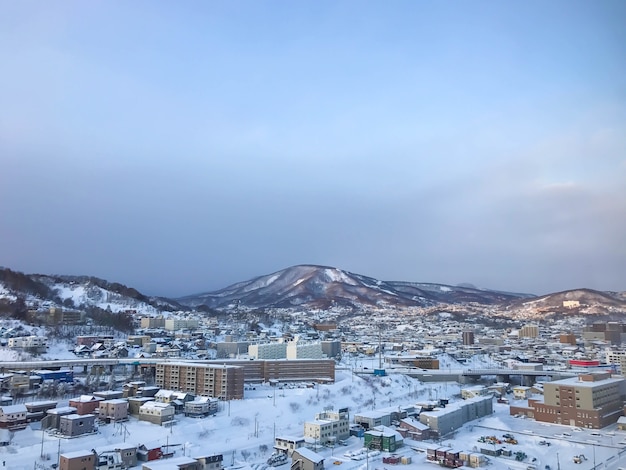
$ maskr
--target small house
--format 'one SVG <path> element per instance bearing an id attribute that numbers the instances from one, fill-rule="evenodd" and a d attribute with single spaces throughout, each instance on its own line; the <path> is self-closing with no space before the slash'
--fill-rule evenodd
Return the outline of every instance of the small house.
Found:
<path id="1" fill-rule="evenodd" d="M 95 415 L 91 414 L 82 415 L 76 414 L 60 416 L 60 424 L 59 431 L 63 436 L 70 437 L 74 437 L 95 432 Z"/>
<path id="2" fill-rule="evenodd" d="M 59 470 L 95 470 L 96 456 L 92 451 L 82 450 L 81 451 L 69 452 L 61 454 L 59 460 Z"/>
<path id="3" fill-rule="evenodd" d="M 305 447 L 302 447 L 295 450 L 292 455 L 292 459 L 291 470 L 324 470 L 324 458 L 315 452 Z"/>

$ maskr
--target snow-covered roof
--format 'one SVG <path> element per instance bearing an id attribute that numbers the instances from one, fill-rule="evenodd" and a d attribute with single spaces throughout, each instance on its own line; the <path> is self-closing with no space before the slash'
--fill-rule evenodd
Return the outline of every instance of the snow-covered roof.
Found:
<path id="1" fill-rule="evenodd" d="M 294 454 L 297 453 L 306 459 L 310 461 L 315 463 L 319 463 L 323 461 L 324 459 L 322 456 L 313 451 L 309 449 L 304 447 L 301 447 L 295 450 L 294 449 Z"/>

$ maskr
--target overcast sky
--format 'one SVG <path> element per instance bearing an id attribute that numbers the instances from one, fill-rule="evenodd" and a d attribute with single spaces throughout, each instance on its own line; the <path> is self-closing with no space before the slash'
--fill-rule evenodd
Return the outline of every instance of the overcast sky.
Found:
<path id="1" fill-rule="evenodd" d="M 329 265 L 384 280 L 474 284 L 481 287 L 540 294 L 579 287 L 626 291 L 626 1 L 611 1 L 252 1 L 132 1 L 0 1 L 0 265 L 28 273 L 93 275 L 132 286 L 148 294 L 176 296 L 212 290 L 298 264 Z"/>

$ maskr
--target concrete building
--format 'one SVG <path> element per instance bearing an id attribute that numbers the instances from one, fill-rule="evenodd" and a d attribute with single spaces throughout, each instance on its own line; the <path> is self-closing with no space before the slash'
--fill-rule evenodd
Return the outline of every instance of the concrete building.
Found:
<path id="1" fill-rule="evenodd" d="M 46 413 L 46 417 L 42 421 L 42 426 L 45 430 L 50 428 L 59 430 L 60 426 L 60 420 L 62 416 L 68 416 L 66 415 L 76 414 L 76 408 L 68 406 L 64 407 L 49 409 Z"/>
<path id="2" fill-rule="evenodd" d="M 99 411 L 99 418 L 108 421 L 123 421 L 128 419 L 128 401 L 124 399 L 118 398 L 119 399 L 105 400 L 100 402 Z"/>
<path id="3" fill-rule="evenodd" d="M 157 329 L 165 327 L 165 317 L 142 317 L 140 321 L 141 328 L 146 329 Z"/>
<path id="4" fill-rule="evenodd" d="M 338 440 L 347 439 L 350 435 L 349 424 L 349 417 L 347 407 L 338 411 L 327 410 L 316 414 L 314 421 L 309 421 L 304 423 L 304 437 L 309 438 L 320 444 L 332 443 Z"/>
<path id="5" fill-rule="evenodd" d="M 65 415 L 60 417 L 60 422 L 59 431 L 63 436 L 70 437 L 74 437 L 95 432 L 95 415 L 91 414 L 80 415 L 76 414 L 72 414 L 70 415 Z"/>
<path id="6" fill-rule="evenodd" d="M 623 404 L 626 397 L 626 380 L 622 377 L 613 377 L 608 373 L 590 373 L 580 375 L 576 377 L 544 383 L 544 394 L 543 399 L 528 399 L 528 406 L 510 406 L 511 415 L 522 414 L 538 421 L 597 429 L 605 427 L 616 422 L 623 413 Z"/>
<path id="7" fill-rule="evenodd" d="M 301 359 L 322 359 L 326 357 L 323 353 L 321 343 L 318 342 L 291 341 L 287 343 L 286 356 L 288 360 Z"/>
<path id="8" fill-rule="evenodd" d="M 468 346 L 473 345 L 475 342 L 475 338 L 474 331 L 470 330 L 468 331 L 463 331 L 462 334 L 462 341 L 463 345 Z"/>
<path id="9" fill-rule="evenodd" d="M 341 358 L 341 341 L 337 340 L 322 340 L 321 343 L 322 351 L 325 357 L 332 358 Z"/>
<path id="10" fill-rule="evenodd" d="M 128 413 L 133 416 L 138 416 L 140 408 L 145 404 L 149 402 L 154 401 L 154 397 L 131 397 L 127 399 L 128 401 Z"/>
<path id="11" fill-rule="evenodd" d="M 522 338 L 537 338 L 539 335 L 539 329 L 538 325 L 530 324 L 528 325 L 523 325 L 519 332 L 519 337 Z"/>
<path id="12" fill-rule="evenodd" d="M 166 318 L 164 328 L 169 331 L 174 331 L 184 329 L 196 329 L 199 325 L 199 320 L 195 319 Z"/>
<path id="13" fill-rule="evenodd" d="M 281 436 L 282 437 L 276 437 L 275 440 L 274 449 L 278 452 L 286 454 L 290 458 L 295 450 L 305 445 L 305 439 L 301 438 Z"/>
<path id="14" fill-rule="evenodd" d="M 391 413 L 385 411 L 375 410 L 358 413 L 354 417 L 354 423 L 360 425 L 365 429 L 369 429 L 373 428 L 377 426 L 390 426 L 392 419 Z"/>
<path id="15" fill-rule="evenodd" d="M 82 450 L 81 451 L 67 452 L 60 455 L 59 462 L 59 470 L 95 470 L 96 456 L 92 451 Z"/>
<path id="16" fill-rule="evenodd" d="M 427 411 L 423 411 L 420 415 L 420 422 L 430 427 L 433 434 L 437 437 L 442 437 L 459 428 L 464 424 L 470 421 L 489 415 L 493 413 L 493 399 L 490 395 L 483 397 L 477 397 L 458 402 L 453 403 L 444 408 Z"/>
<path id="17" fill-rule="evenodd" d="M 214 397 L 222 400 L 243 399 L 244 379 L 243 367 L 212 364 L 203 364 L 180 362 L 170 362 L 168 363 L 157 363 L 156 368 L 156 384 L 161 387 L 177 390 L 191 392 L 197 395 Z"/>
<path id="18" fill-rule="evenodd" d="M 95 413 L 95 411 L 103 400 L 102 398 L 91 395 L 81 395 L 80 397 L 74 398 L 69 400 L 69 406 L 77 408 L 77 414 L 82 415 Z"/>
<path id="19" fill-rule="evenodd" d="M 48 338 L 44 336 L 45 337 L 33 336 L 27 336 L 23 337 L 8 338 L 7 346 L 11 349 L 30 349 L 45 352 L 48 346 Z"/>
<path id="20" fill-rule="evenodd" d="M 248 346 L 248 354 L 250 358 L 255 359 L 287 359 L 287 344 L 283 342 L 270 342 L 272 343 L 252 344 Z"/>
<path id="21" fill-rule="evenodd" d="M 152 401 L 149 401 L 140 407 L 138 419 L 160 425 L 166 424 L 174 420 L 175 410 L 173 406 L 169 404 Z"/>

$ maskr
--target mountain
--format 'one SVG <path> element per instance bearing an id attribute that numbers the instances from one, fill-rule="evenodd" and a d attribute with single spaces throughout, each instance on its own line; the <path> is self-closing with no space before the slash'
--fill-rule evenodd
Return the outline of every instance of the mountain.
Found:
<path id="1" fill-rule="evenodd" d="M 508 293 L 465 287 L 436 284 L 389 281 L 383 281 L 331 267 L 311 265 L 298 265 L 273 273 L 235 284 L 217 291 L 188 296 L 177 299 L 179 303 L 192 307 L 204 306 L 219 309 L 227 309 L 240 307 L 253 308 L 280 308 L 327 309 L 333 307 L 353 308 L 374 307 L 384 308 L 401 307 L 422 307 L 445 303 L 451 304 L 474 303 L 491 305 L 531 297 L 527 294 Z"/>
<path id="2" fill-rule="evenodd" d="M 0 302 L 6 305 L 15 302 L 19 299 L 23 301 L 28 308 L 41 308 L 59 307 L 83 310 L 95 308 L 113 312 L 131 311 L 142 314 L 154 314 L 163 311 L 189 310 L 172 299 L 146 296 L 134 289 L 118 283 L 112 283 L 95 277 L 33 274 L 25 274 L 5 268 L 0 268 Z"/>
<path id="3" fill-rule="evenodd" d="M 522 299 L 511 302 L 507 309 L 519 317 L 526 317 L 531 316 L 544 318 L 548 315 L 566 316 L 583 314 L 588 315 L 610 315 L 615 314 L 622 315 L 626 310 L 626 293 L 608 292 L 594 290 L 585 288 L 581 288 L 549 294 L 531 299 Z"/>

